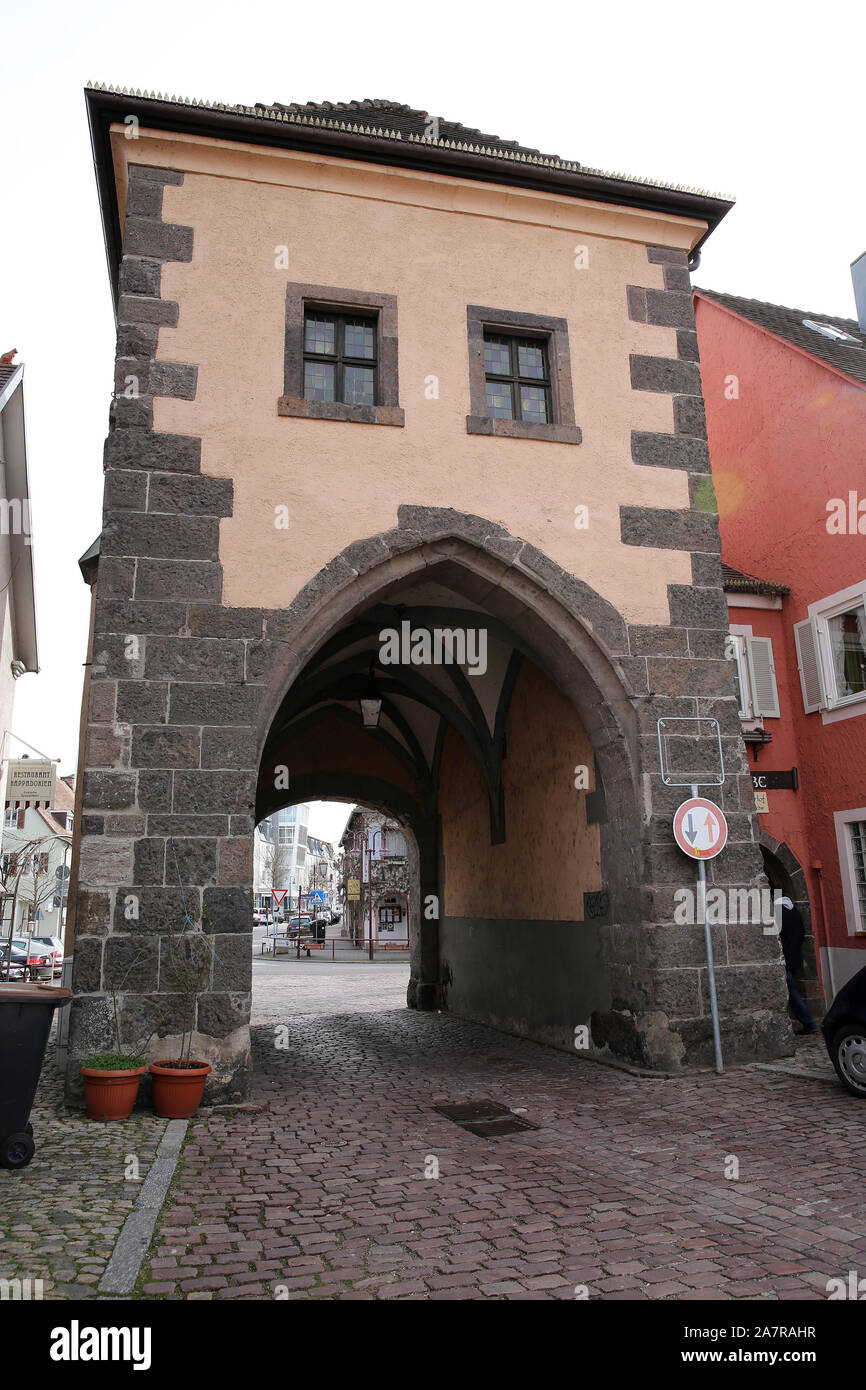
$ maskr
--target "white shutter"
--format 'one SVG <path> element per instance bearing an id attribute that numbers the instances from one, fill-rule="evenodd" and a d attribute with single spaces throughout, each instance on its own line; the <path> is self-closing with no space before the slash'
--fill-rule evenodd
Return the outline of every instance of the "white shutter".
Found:
<path id="1" fill-rule="evenodd" d="M 816 620 L 809 618 L 794 625 L 794 631 L 804 708 L 808 714 L 826 706 L 826 696 L 821 661 Z"/>
<path id="2" fill-rule="evenodd" d="M 747 636 L 746 641 L 746 652 L 749 670 L 753 710 L 755 716 L 779 717 L 780 713 L 771 638 Z"/>

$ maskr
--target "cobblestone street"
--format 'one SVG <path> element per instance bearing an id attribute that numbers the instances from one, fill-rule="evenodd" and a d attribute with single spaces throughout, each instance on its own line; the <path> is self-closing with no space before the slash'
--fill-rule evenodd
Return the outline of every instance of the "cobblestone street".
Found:
<path id="1" fill-rule="evenodd" d="M 81 1112 L 64 1107 L 62 1080 L 55 1066 L 54 1047 L 50 1045 L 44 1062 L 38 1094 L 31 1116 L 37 1152 L 30 1166 L 19 1171 L 0 1170 L 0 1279 L 31 1279 L 31 1297 L 37 1297 L 35 1280 L 42 1280 L 41 1295 L 48 1299 L 92 1299 L 127 1216 L 134 1205 L 167 1123 L 144 1111 L 121 1124 L 94 1124 Z"/>
<path id="2" fill-rule="evenodd" d="M 284 1297 L 366 1299 L 573 1298 L 578 1285 L 593 1299 L 824 1299 L 828 1279 L 866 1268 L 862 1107 L 834 1083 L 816 1044 L 808 1042 L 808 1076 L 760 1068 L 671 1079 L 643 1079 L 441 1015 L 419 1014 L 403 1008 L 407 972 L 402 966 L 330 967 L 322 963 L 263 962 L 254 971 L 255 1111 L 210 1114 L 194 1122 L 143 1280 L 144 1295 L 220 1299 Z M 437 1113 L 433 1105 L 489 1098 L 526 1113 L 541 1128 L 491 1140 L 474 1137 Z"/>
<path id="3" fill-rule="evenodd" d="M 860 1194 L 866 1171 L 861 1135 L 863 1109 L 837 1085 L 819 1040 L 799 1043 L 797 1064 L 670 1079 L 640 1078 L 450 1018 L 405 1010 L 407 968 L 399 963 L 347 966 L 265 959 L 254 966 L 255 1092 L 244 1109 L 203 1110 L 193 1123 L 138 1286 L 145 1298 L 531 1299 L 588 1297 L 610 1299 L 824 1299 L 828 1279 L 866 1268 L 866 1218 Z M 65 1106 L 50 1050 L 32 1117 L 38 1152 L 29 1169 L 0 1173 L 0 1279 L 41 1280 L 45 1299 L 92 1299 L 167 1125 L 145 1111 L 118 1125 L 93 1124 Z M 525 1114 L 541 1128 L 494 1139 L 476 1138 L 436 1112 L 433 1105 L 491 1099 Z M 734 1159 L 740 1178 L 725 1178 Z"/>

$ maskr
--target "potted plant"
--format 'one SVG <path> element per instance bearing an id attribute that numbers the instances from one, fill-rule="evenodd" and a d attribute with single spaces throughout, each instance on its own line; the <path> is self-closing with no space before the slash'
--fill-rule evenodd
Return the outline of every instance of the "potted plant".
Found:
<path id="1" fill-rule="evenodd" d="M 100 1121 L 107 1121 L 129 1118 L 137 1098 L 141 1078 L 146 1069 L 146 1059 L 143 1055 L 119 1052 L 99 1054 L 84 1059 L 81 1064 L 81 1073 L 84 1080 L 86 1112 L 89 1118 Z"/>
<path id="2" fill-rule="evenodd" d="M 129 1118 L 136 1101 L 142 1076 L 146 1069 L 146 1044 L 130 1049 L 122 1044 L 118 1004 L 118 996 L 129 973 L 143 960 L 140 954 L 130 965 L 120 983 L 111 990 L 115 1050 L 86 1057 L 80 1065 L 85 1091 L 85 1107 L 89 1118 L 100 1121 L 107 1121 Z"/>
<path id="3" fill-rule="evenodd" d="M 153 1061 L 150 1065 L 153 1087 L 153 1106 L 157 1116 L 170 1119 L 192 1118 L 200 1105 L 206 1079 L 212 1069 L 208 1063 L 191 1057 L 196 1001 L 208 983 L 214 951 L 211 941 L 199 927 L 167 938 L 166 944 L 166 970 L 182 1005 L 182 1024 L 180 1046 L 177 1056 L 171 1059 Z"/>

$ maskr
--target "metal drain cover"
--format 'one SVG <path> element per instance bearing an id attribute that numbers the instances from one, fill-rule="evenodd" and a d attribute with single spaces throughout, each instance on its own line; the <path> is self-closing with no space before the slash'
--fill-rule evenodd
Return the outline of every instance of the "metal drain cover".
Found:
<path id="1" fill-rule="evenodd" d="M 469 1132 L 479 1137 L 490 1138 L 522 1131 L 539 1129 L 539 1126 L 515 1114 L 507 1107 L 493 1101 L 480 1101 L 454 1105 L 436 1105 L 434 1109 Z"/>

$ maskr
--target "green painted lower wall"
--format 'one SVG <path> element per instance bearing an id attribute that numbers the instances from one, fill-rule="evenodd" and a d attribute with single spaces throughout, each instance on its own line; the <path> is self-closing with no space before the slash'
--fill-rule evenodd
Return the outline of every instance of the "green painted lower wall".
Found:
<path id="1" fill-rule="evenodd" d="M 611 1009 L 611 995 L 599 926 L 589 922 L 506 919 L 445 918 L 440 924 L 440 952 L 443 1007 L 453 1014 L 563 1049 L 574 1050 L 574 1027 L 590 1023 L 592 1012 Z"/>

